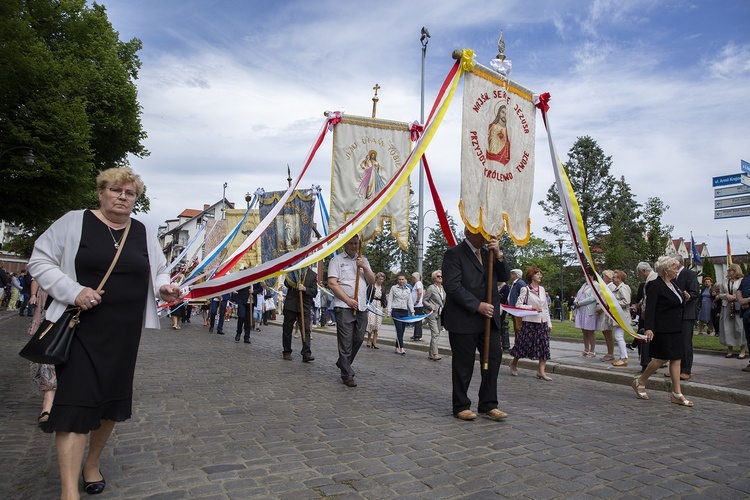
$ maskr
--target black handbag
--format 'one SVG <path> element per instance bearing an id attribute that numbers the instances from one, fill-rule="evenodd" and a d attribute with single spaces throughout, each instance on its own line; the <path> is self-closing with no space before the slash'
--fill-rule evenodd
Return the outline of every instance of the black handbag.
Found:
<path id="1" fill-rule="evenodd" d="M 71 343 L 80 319 L 81 307 L 71 307 L 66 309 L 61 317 L 55 322 L 44 320 L 31 339 L 18 354 L 33 362 L 44 364 L 52 364 L 56 365 L 63 364 L 67 361 Z"/>
<path id="2" fill-rule="evenodd" d="M 62 365 L 67 362 L 71 344 L 80 320 L 81 308 L 76 306 L 66 308 L 61 317 L 55 322 L 44 320 L 28 342 L 19 353 L 20 356 L 33 362 L 44 364 Z M 129 219 L 115 256 L 108 270 L 96 290 L 102 290 L 117 262 L 129 232 L 130 226 L 130 219 Z"/>

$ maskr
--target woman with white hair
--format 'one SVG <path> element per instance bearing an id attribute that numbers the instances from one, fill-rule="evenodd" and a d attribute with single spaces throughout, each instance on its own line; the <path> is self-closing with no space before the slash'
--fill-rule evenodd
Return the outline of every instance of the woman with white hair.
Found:
<path id="1" fill-rule="evenodd" d="M 731 264 L 727 271 L 727 279 L 726 283 L 721 285 L 721 289 L 719 296 L 722 304 L 720 320 L 719 340 L 722 345 L 727 346 L 726 358 L 731 358 L 734 354 L 734 347 L 738 347 L 740 351 L 738 355 L 738 359 L 744 359 L 746 355 L 747 342 L 743 330 L 742 310 L 737 295 L 743 276 L 742 270 L 740 266 L 736 264 Z"/>
<path id="2" fill-rule="evenodd" d="M 650 344 L 649 348 L 652 359 L 641 375 L 633 380 L 632 386 L 639 399 L 649 400 L 645 385 L 648 378 L 660 368 L 665 362 L 669 360 L 669 372 L 672 384 L 672 391 L 670 395 L 670 401 L 681 406 L 692 407 L 693 403 L 685 398 L 681 391 L 680 368 L 684 347 L 681 333 L 682 329 L 683 297 L 682 293 L 673 283 L 680 265 L 678 261 L 671 257 L 660 257 L 655 266 L 658 278 L 650 282 L 646 287 L 647 300 L 643 320 L 645 338 Z"/>
<path id="3" fill-rule="evenodd" d="M 442 281 L 442 270 L 439 269 L 432 272 L 431 277 L 433 283 L 427 288 L 423 301 L 423 311 L 430 314 L 425 320 L 430 330 L 431 336 L 428 358 L 434 361 L 438 361 L 443 358 L 439 355 L 438 342 L 442 328 L 441 315 L 446 298 L 446 293 L 443 287 Z"/>

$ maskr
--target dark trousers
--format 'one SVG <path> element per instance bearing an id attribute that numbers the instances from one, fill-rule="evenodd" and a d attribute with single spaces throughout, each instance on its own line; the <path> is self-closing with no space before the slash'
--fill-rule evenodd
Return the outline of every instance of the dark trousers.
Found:
<path id="1" fill-rule="evenodd" d="M 413 339 L 418 340 L 422 338 L 422 321 L 417 322 L 413 323 L 414 327 L 413 334 Z M 414 307 L 414 315 L 423 315 L 423 307 Z"/>
<path id="2" fill-rule="evenodd" d="M 29 305 L 30 297 L 31 297 L 30 293 L 21 293 L 22 304 L 19 311 L 19 315 L 23 316 L 26 309 L 29 317 L 33 314 L 33 309 Z"/>
<path id="3" fill-rule="evenodd" d="M 490 352 L 488 370 L 481 369 L 481 363 L 483 359 L 484 341 L 484 332 L 461 334 L 449 332 L 449 337 L 452 354 L 452 406 L 454 415 L 471 407 L 471 401 L 467 394 L 472 378 L 475 366 L 476 351 L 480 353 L 480 369 L 481 379 L 478 396 L 479 398 L 477 407 L 479 412 L 486 412 L 498 407 L 497 382 L 502 355 L 500 331 L 492 329 L 490 337 Z"/>
<path id="4" fill-rule="evenodd" d="M 216 319 L 218 312 L 218 319 L 217 332 L 223 332 L 223 327 L 224 321 L 227 302 L 226 300 L 216 301 L 212 300 L 210 306 L 210 318 L 209 327 L 213 330 Z"/>
<path id="5" fill-rule="evenodd" d="M 649 343 L 644 341 L 640 341 L 637 343 L 640 359 L 640 365 L 644 370 L 651 360 L 649 349 Z"/>
<path id="6" fill-rule="evenodd" d="M 403 342 L 405 327 L 405 323 L 401 321 L 393 321 L 397 336 L 397 348 L 403 348 Z M 391 310 L 391 318 L 402 318 L 408 316 L 408 310 L 395 308 Z"/>
<path id="7" fill-rule="evenodd" d="M 238 318 L 236 333 L 238 336 L 242 333 L 244 327 L 244 339 L 249 341 L 250 337 L 250 332 L 252 328 L 252 311 L 247 304 L 238 304 L 237 310 Z"/>
<path id="8" fill-rule="evenodd" d="M 363 341 L 367 323 L 367 311 L 354 311 L 350 308 L 334 307 L 337 330 L 338 358 L 336 365 L 340 370 L 341 378 L 355 377 L 355 372 L 351 366 Z"/>
<path id="9" fill-rule="evenodd" d="M 282 340 L 283 354 L 292 354 L 292 335 L 295 323 L 299 321 L 301 313 L 284 310 L 282 332 Z M 311 316 L 309 310 L 305 310 L 304 316 L 305 332 L 304 338 L 302 340 L 302 347 L 301 354 L 304 356 L 311 354 L 311 343 L 310 339 L 311 325 Z"/>
<path id="10" fill-rule="evenodd" d="M 681 361 L 681 373 L 687 374 L 691 374 L 693 359 L 693 328 L 695 321 L 693 320 L 682 320 L 682 332 L 684 351 L 683 357 Z"/>
<path id="11" fill-rule="evenodd" d="M 510 350 L 509 335 L 509 326 L 507 318 L 507 313 L 504 311 L 501 315 L 501 331 L 500 329 L 501 337 L 501 344 L 503 350 Z"/>

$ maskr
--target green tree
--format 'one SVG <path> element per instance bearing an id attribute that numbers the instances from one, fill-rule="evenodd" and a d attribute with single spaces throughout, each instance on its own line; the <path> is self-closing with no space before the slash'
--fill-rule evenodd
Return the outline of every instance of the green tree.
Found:
<path id="1" fill-rule="evenodd" d="M 609 198 L 612 210 L 608 221 L 610 228 L 608 235 L 599 240 L 604 253 L 604 264 L 606 268 L 629 270 L 634 269 L 646 249 L 646 244 L 643 234 L 643 214 L 641 210 L 641 206 L 636 200 L 627 181 L 622 177 L 614 183 L 613 190 Z"/>
<path id="2" fill-rule="evenodd" d="M 432 284 L 431 273 L 442 268 L 443 254 L 450 248 L 441 227 L 438 225 L 431 229 L 428 237 L 427 248 L 424 255 L 423 266 L 423 284 L 426 287 Z M 449 225 L 454 235 L 456 234 L 456 225 L 452 217 L 447 215 Z"/>
<path id="3" fill-rule="evenodd" d="M 382 232 L 366 244 L 362 252 L 367 258 L 374 273 L 383 272 L 386 276 L 386 284 L 389 285 L 395 281 L 392 276 L 392 270 L 395 264 L 395 256 L 398 248 L 398 244 L 395 238 L 390 231 L 390 223 L 385 223 Z"/>
<path id="4" fill-rule="evenodd" d="M 552 244 L 532 235 L 525 246 L 519 247 L 516 260 L 518 267 L 525 274 L 526 270 L 531 267 L 539 267 L 542 271 L 545 282 L 549 279 L 559 278 L 559 257 L 555 249 Z"/>
<path id="5" fill-rule="evenodd" d="M 585 136 L 577 139 L 568 154 L 569 159 L 565 164 L 565 169 L 577 199 L 587 236 L 591 240 L 595 240 L 599 236 L 607 232 L 612 212 L 611 194 L 616 181 L 613 176 L 609 174 L 612 161 L 610 156 L 605 156 L 603 151 L 593 138 Z M 545 231 L 557 236 L 568 233 L 565 216 L 561 208 L 560 197 L 555 183 L 548 190 L 546 198 L 539 203 L 552 226 L 544 226 Z"/>
<path id="6" fill-rule="evenodd" d="M 662 221 L 664 214 L 670 207 L 664 204 L 658 197 L 652 197 L 647 200 L 643 210 L 643 219 L 646 242 L 645 259 L 653 265 L 658 258 L 664 254 L 673 229 L 672 225 L 663 225 Z"/>
<path id="7" fill-rule="evenodd" d="M 702 277 L 709 277 L 712 279 L 713 283 L 717 283 L 716 276 L 716 270 L 713 261 L 709 258 L 704 258 L 702 261 Z"/>
<path id="8" fill-rule="evenodd" d="M 137 53 L 141 46 L 139 39 L 121 41 L 109 22 L 104 7 L 95 3 L 89 8 L 84 0 L 6 0 L 0 4 L 0 141 L 0 152 L 19 145 L 33 147 L 36 160 L 33 166 L 25 165 L 20 155 L 9 153 L 0 158 L 0 175 L 7 181 L 0 184 L 0 219 L 23 226 L 28 233 L 37 234 L 67 210 L 98 206 L 93 180 L 102 169 L 126 165 L 128 153 L 140 157 L 148 154 L 142 144 L 145 134 L 140 120 L 141 112 L 135 84 L 140 63 Z M 141 200 L 138 207 L 147 208 L 147 202 Z"/>

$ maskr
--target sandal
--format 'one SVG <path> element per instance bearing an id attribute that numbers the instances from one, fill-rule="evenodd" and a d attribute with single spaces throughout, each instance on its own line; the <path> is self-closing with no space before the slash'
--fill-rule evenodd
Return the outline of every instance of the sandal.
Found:
<path id="1" fill-rule="evenodd" d="M 48 421 L 50 415 L 49 411 L 42 411 L 38 417 L 37 421 L 38 425 L 42 426 L 44 424 Z"/>
<path id="2" fill-rule="evenodd" d="M 733 357 L 733 353 L 727 353 L 725 356 L 725 358 L 731 358 Z"/>
<path id="3" fill-rule="evenodd" d="M 609 354 L 605 354 L 601 359 L 601 361 L 610 361 L 614 360 L 614 356 Z"/>
<path id="4" fill-rule="evenodd" d="M 640 384 L 639 383 L 639 378 L 637 377 L 633 379 L 633 381 L 631 385 L 636 393 L 639 399 L 648 400 L 649 398 L 646 392 L 646 387 Z M 644 389 L 641 393 L 640 389 Z"/>
<path id="5" fill-rule="evenodd" d="M 693 403 L 685 398 L 683 394 L 679 394 L 671 392 L 670 395 L 670 401 L 675 404 L 688 407 L 694 407 Z"/>

